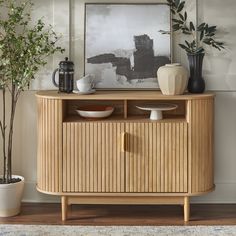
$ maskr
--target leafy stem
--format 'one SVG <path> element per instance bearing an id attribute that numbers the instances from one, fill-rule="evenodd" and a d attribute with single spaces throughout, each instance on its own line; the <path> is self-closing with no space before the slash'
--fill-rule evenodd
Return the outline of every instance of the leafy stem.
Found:
<path id="1" fill-rule="evenodd" d="M 196 54 L 205 52 L 204 46 L 206 45 L 210 46 L 219 50 L 225 49 L 223 42 L 216 40 L 217 26 L 210 26 L 206 23 L 203 23 L 197 26 L 192 21 L 188 21 L 188 14 L 185 9 L 185 1 L 179 0 L 167 0 L 168 4 L 170 7 L 172 15 L 172 20 L 173 24 L 172 27 L 174 32 L 179 32 L 185 35 L 187 39 L 182 43 L 178 45 L 189 54 Z M 164 31 L 160 31 L 163 35 Z"/>

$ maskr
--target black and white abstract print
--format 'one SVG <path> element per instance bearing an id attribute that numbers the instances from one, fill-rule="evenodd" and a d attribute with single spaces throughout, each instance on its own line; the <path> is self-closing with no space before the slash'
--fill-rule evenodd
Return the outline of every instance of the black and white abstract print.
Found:
<path id="1" fill-rule="evenodd" d="M 95 74 L 96 88 L 103 89 L 153 89 L 158 88 L 157 75 L 158 68 L 170 62 L 171 54 L 171 39 L 170 34 L 162 34 L 158 31 L 162 30 L 170 32 L 170 8 L 164 4 L 86 4 L 85 41 L 85 74 Z"/>

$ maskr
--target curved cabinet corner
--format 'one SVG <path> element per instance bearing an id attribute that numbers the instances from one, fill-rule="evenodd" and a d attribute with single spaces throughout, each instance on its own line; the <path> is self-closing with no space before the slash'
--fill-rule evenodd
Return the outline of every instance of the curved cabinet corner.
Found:
<path id="1" fill-rule="evenodd" d="M 202 192 L 208 192 L 209 190 L 214 188 L 214 174 L 213 151 L 213 143 L 214 109 L 214 98 L 207 99 L 199 100 L 193 100 L 188 102 L 189 120 L 188 137 L 189 143 L 188 148 L 189 170 L 189 192 L 192 194 Z"/>
<path id="2" fill-rule="evenodd" d="M 38 189 L 48 192 L 62 192 L 62 129 L 62 100 L 47 99 L 43 98 L 37 98 L 38 108 L 38 135 L 37 158 L 37 185 Z"/>

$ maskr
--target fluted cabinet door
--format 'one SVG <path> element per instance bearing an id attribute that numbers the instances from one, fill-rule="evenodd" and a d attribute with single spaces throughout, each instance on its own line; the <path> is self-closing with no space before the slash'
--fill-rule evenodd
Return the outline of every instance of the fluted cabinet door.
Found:
<path id="1" fill-rule="evenodd" d="M 124 124 L 116 122 L 112 123 L 108 122 L 80 122 L 76 123 L 63 123 L 63 191 L 66 192 L 96 193 L 103 192 L 124 192 L 124 153 L 122 150 L 122 144 L 121 142 L 124 131 Z"/>
<path id="2" fill-rule="evenodd" d="M 126 165 L 126 192 L 133 192 L 174 193 L 188 192 L 187 175 L 188 171 L 187 148 L 187 122 L 153 122 L 151 123 L 126 123 L 127 140 Z"/>

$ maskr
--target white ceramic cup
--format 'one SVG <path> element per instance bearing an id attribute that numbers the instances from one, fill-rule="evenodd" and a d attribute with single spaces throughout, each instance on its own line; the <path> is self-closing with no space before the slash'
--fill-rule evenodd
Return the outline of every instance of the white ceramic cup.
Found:
<path id="1" fill-rule="evenodd" d="M 89 82 L 92 83 L 94 81 L 95 77 L 96 76 L 92 74 L 88 74 L 78 80 L 81 82 L 85 82 L 85 83 Z"/>
<path id="2" fill-rule="evenodd" d="M 88 92 L 92 90 L 93 88 L 93 83 L 81 81 L 78 80 L 77 83 L 77 87 L 80 92 Z"/>

